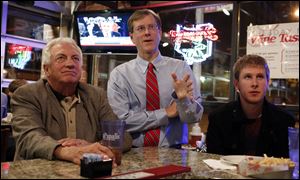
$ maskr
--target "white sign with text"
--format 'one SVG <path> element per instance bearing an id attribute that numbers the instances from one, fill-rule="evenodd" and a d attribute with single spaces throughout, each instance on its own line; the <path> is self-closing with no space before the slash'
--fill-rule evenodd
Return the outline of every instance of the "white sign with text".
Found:
<path id="1" fill-rule="evenodd" d="M 248 26 L 247 31 L 247 54 L 255 54 L 259 55 L 263 57 L 267 60 L 270 70 L 270 77 L 276 79 L 299 78 L 299 22 L 295 23 L 290 23 L 274 24 L 264 25 Z"/>

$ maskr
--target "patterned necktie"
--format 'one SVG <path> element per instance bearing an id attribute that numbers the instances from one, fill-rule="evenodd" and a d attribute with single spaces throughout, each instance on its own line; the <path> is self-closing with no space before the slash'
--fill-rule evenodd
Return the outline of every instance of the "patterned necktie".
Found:
<path id="1" fill-rule="evenodd" d="M 154 67 L 152 63 L 149 63 L 146 78 L 146 110 L 148 111 L 152 111 L 158 109 L 160 109 L 160 103 L 158 86 L 157 79 L 155 74 L 153 70 L 153 66 Z M 148 130 L 145 135 L 144 142 L 144 146 L 157 146 L 159 142 L 160 130 L 159 128 L 156 129 Z"/>

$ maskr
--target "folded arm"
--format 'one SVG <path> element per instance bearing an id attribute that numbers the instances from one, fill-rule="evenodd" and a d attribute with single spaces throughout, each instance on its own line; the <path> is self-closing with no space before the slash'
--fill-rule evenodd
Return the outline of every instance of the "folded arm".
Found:
<path id="1" fill-rule="evenodd" d="M 109 103 L 117 116 L 121 119 L 126 120 L 126 128 L 130 133 L 141 132 L 151 129 L 156 128 L 160 126 L 168 124 L 168 118 L 166 112 L 164 108 L 152 111 L 148 111 L 144 108 L 145 102 L 140 102 L 144 97 L 139 97 L 139 94 L 136 94 L 133 88 L 127 80 L 127 78 L 117 72 L 113 72 L 110 77 L 108 84 L 108 91 L 107 89 Z"/>
<path id="2" fill-rule="evenodd" d="M 201 117 L 203 112 L 203 108 L 201 105 L 201 100 L 199 91 L 194 90 L 193 85 L 193 84 L 197 84 L 196 83 L 192 76 L 188 73 L 184 74 L 183 78 L 179 79 L 176 74 L 177 73 L 173 73 L 171 74 L 173 81 L 173 83 L 174 91 L 172 95 L 176 104 L 176 109 L 173 109 L 173 114 L 175 110 L 176 110 L 179 115 L 182 122 L 193 123 L 198 121 Z"/>

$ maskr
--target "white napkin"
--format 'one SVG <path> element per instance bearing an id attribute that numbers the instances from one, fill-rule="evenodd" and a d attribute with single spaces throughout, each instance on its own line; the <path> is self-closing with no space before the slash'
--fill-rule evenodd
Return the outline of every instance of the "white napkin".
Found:
<path id="1" fill-rule="evenodd" d="M 7 113 L 7 116 L 6 117 L 1 119 L 2 122 L 11 123 L 12 115 L 13 117 L 12 113 Z"/>
<path id="2" fill-rule="evenodd" d="M 203 160 L 208 166 L 214 169 L 223 170 L 236 170 L 236 166 L 223 163 L 219 160 L 213 159 L 205 159 L 207 160 Z"/>

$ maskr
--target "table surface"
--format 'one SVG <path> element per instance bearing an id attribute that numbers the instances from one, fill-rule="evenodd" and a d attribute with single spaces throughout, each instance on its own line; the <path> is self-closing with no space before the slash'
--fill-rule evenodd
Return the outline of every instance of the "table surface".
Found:
<path id="1" fill-rule="evenodd" d="M 184 179 L 191 179 L 195 178 L 199 179 L 204 178 L 209 178 L 236 179 L 247 178 L 236 173 L 236 170 L 214 170 L 207 166 L 203 161 L 205 159 L 218 159 L 222 156 L 214 154 L 204 153 L 188 150 L 184 150 L 168 148 L 145 147 L 143 148 L 133 148 L 128 152 L 123 155 L 121 165 L 113 169 L 112 173 L 113 175 L 146 169 L 172 164 L 191 167 L 191 172 L 174 175 L 167 178 Z M 12 162 L 7 162 L 1 163 L 1 178 L 23 178 L 21 179 L 30 178 L 58 178 L 79 179 L 84 177 L 80 176 L 80 166 L 69 162 L 56 160 L 57 161 L 51 161 L 43 159 L 33 159 L 31 160 L 24 160 Z M 5 163 L 10 163 L 9 170 L 5 172 L 3 169 Z"/>

